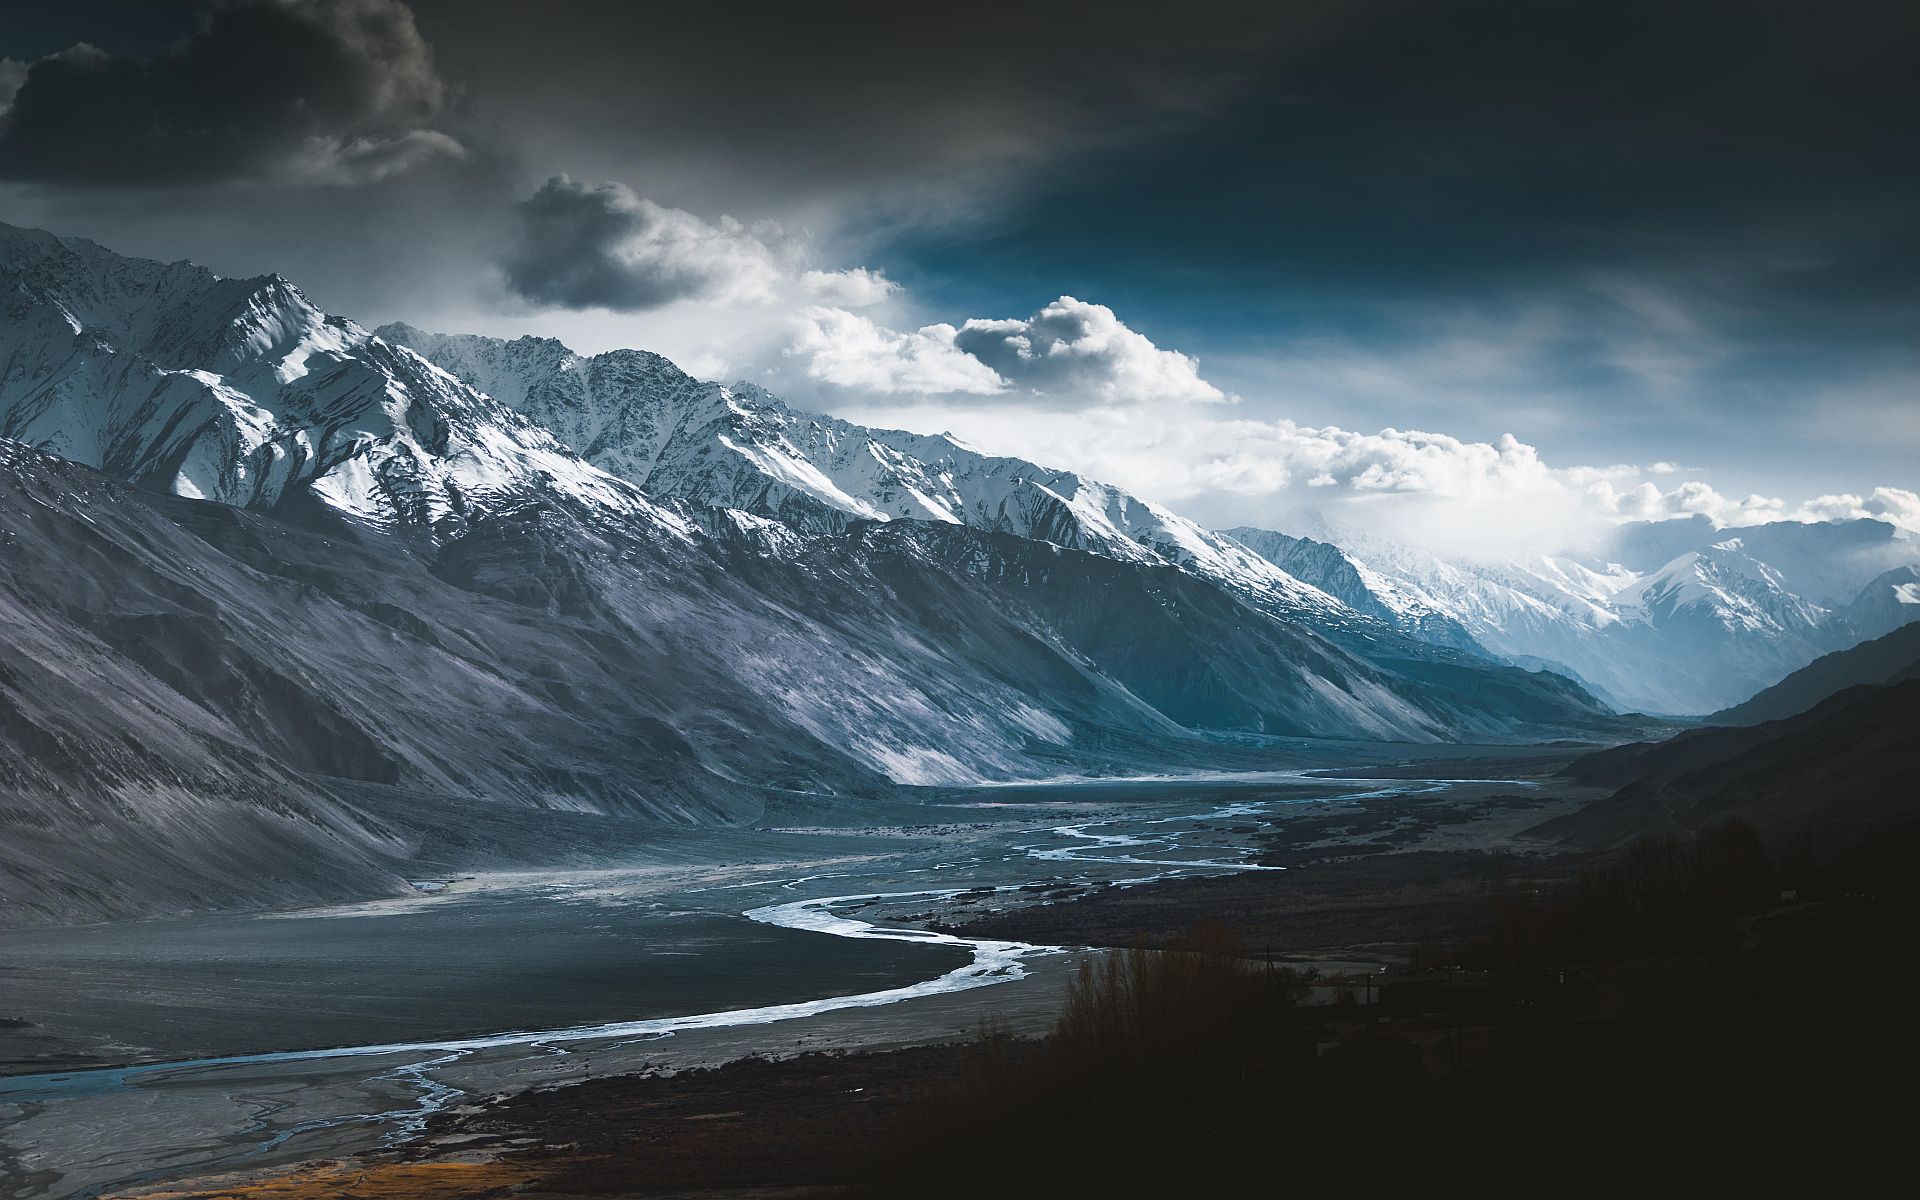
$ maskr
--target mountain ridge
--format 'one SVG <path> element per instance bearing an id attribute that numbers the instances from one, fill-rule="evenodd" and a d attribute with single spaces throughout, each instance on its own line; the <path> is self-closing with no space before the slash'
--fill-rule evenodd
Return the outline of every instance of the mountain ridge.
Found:
<path id="1" fill-rule="evenodd" d="M 555 431 L 585 457 L 657 495 L 672 495 L 804 522 L 812 513 L 781 515 L 790 495 L 801 495 L 841 516 L 820 518 L 831 527 L 852 520 L 920 519 L 972 525 L 1134 561 L 1207 561 L 1216 577 L 1237 575 L 1244 590 L 1269 593 L 1293 610 L 1338 613 L 1344 607 L 1332 597 L 1287 575 L 1256 555 L 1160 507 L 1075 473 L 977 450 L 951 437 L 869 428 L 822 414 L 803 412 L 753 384 L 725 385 L 697 380 L 658 355 L 628 349 L 581 357 L 552 339 L 433 334 L 399 323 L 379 327 L 379 335 L 416 350 L 482 391 L 499 398 Z"/>
<path id="2" fill-rule="evenodd" d="M 1496 661 L 1435 613 L 1423 624 L 1381 606 L 1366 612 L 1295 576 L 1232 538 L 1204 529 L 1170 510 L 1079 474 L 977 450 L 948 435 L 877 429 L 798 409 L 752 384 L 725 385 L 694 379 L 655 354 L 621 350 L 583 357 L 551 339 L 435 334 L 395 323 L 377 331 L 424 354 L 477 389 L 515 404 L 607 470 L 656 495 L 752 511 L 804 530 L 837 531 L 853 521 L 925 520 L 1008 533 L 1144 566 L 1171 564 L 1225 588 L 1269 615 L 1306 626 L 1364 661 L 1450 680 L 1465 673 L 1522 670 Z"/>

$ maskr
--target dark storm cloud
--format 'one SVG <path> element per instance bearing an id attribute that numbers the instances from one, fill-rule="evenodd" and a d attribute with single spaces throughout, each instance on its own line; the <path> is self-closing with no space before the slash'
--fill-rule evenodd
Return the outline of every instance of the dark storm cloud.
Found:
<path id="1" fill-rule="evenodd" d="M 1836 286 L 1826 264 L 1889 227 L 1909 224 L 1920 72 L 1911 71 L 1920 5 L 1858 2 L 1827 9 L 1764 0 L 1583 4 L 1409 0 L 1183 5 L 1074 2 L 913 6 L 894 3 L 641 5 L 621 0 L 229 0 L 181 47 L 144 58 L 77 51 L 35 63 L 0 142 L 0 169 L 17 178 L 204 180 L 282 174 L 380 175 L 483 129 L 495 152 L 524 161 L 519 197 L 553 174 L 648 184 L 647 199 L 704 214 L 776 215 L 912 236 L 959 211 L 1007 216 L 1008 199 L 1037 198 L 996 230 L 1009 247 L 1111 258 L 1116 239 L 1145 261 L 1227 268 L 1226 280 L 1303 268 L 1322 277 L 1480 281 L 1503 272 L 1661 253 L 1770 240 L 1823 291 Z M 0 32 L 0 57 L 33 58 L 57 31 L 43 14 L 27 54 Z M 448 126 L 444 78 L 465 89 L 462 130 Z M 113 28 L 75 38 L 116 46 Z M 1072 276 L 1042 286 L 1093 291 Z M 449 204 L 502 203 L 492 194 Z"/>
<path id="2" fill-rule="evenodd" d="M 25 80 L 27 72 L 27 63 L 9 58 L 0 58 L 0 119 L 3 119 L 15 95 Z"/>
<path id="3" fill-rule="evenodd" d="M 1900 202 L 1920 181 L 1920 160 L 1911 151 L 1920 128 L 1920 5 L 1854 4 L 1834 8 L 1758 3 L 1571 4 L 1417 3 L 1399 4 L 1310 47 L 1281 42 L 1261 61 L 1259 86 L 1218 119 L 1176 140 L 1044 179 L 1032 214 L 1064 246 L 1100 244 L 1151 219 L 1182 216 L 1139 249 L 1152 259 L 1190 254 L 1231 263 L 1234 274 L 1311 270 L 1358 279 L 1484 278 L 1530 263 L 1552 272 L 1576 257 L 1598 262 L 1772 239 L 1778 263 L 1814 262 L 1807 244 L 1868 236 L 1875 226 L 1911 218 Z"/>
<path id="4" fill-rule="evenodd" d="M 1591 288 L 1593 277 L 1633 273 L 1739 338 L 1822 328 L 1822 337 L 1884 337 L 1920 322 L 1915 252 L 1920 224 L 1920 5 L 1869 1 L 1823 8 L 1774 0 L 1621 0 L 1608 4 L 1422 0 L 1240 4 L 978 4 L 960 8 L 872 4 L 651 6 L 560 0 L 529 10 L 506 0 L 414 0 L 422 31 L 502 137 L 581 177 L 647 182 L 648 199 L 698 212 L 812 221 L 842 235 L 924 298 L 942 288 L 950 317 L 1016 310 L 1066 290 L 1132 314 L 1204 294 L 1233 308 L 1194 327 L 1232 335 L 1234 322 L 1346 321 L 1359 334 L 1389 306 L 1526 305 L 1530 288 L 1616 316 L 1615 287 Z"/>
<path id="5" fill-rule="evenodd" d="M 617 184 L 594 184 L 559 175 L 515 207 L 519 218 L 516 239 L 501 263 L 509 286 L 520 296 L 536 303 L 575 309 L 600 307 L 621 311 L 642 311 L 685 299 L 755 299 L 769 296 L 778 274 L 771 252 L 759 238 L 735 221 L 708 222 L 692 214 L 660 206 Z"/>
<path id="6" fill-rule="evenodd" d="M 464 156 L 464 146 L 434 125 L 450 97 L 407 6 L 399 0 L 224 0 L 209 7 L 198 31 L 151 58 L 122 57 L 83 41 L 26 65 L 0 65 L 0 104 L 10 75 L 19 80 L 0 116 L 0 174 L 13 179 L 89 184 L 200 183 L 227 179 L 338 183 L 381 179 L 429 160 Z"/>
<path id="7" fill-rule="evenodd" d="M 1920 411 L 1920 380 L 1911 349 L 1920 335 L 1920 4 L 1621 3 L 1603 5 L 1432 3 L 1394 5 L 1306 47 L 1281 39 L 1261 54 L 1257 85 L 1180 134 L 1033 173 L 1027 188 L 978 229 L 884 247 L 875 256 L 910 289 L 941 288 L 961 313 L 988 310 L 978 280 L 1036 281 L 1098 300 L 1206 362 L 1213 382 L 1301 420 L 1385 424 L 1413 420 L 1490 435 L 1555 427 L 1624 456 L 1632 423 L 1672 434 L 1659 456 L 1699 455 L 1739 437 L 1788 447 L 1778 432 L 1822 394 L 1861 397 L 1829 425 L 1867 443 Z M 887 257 L 910 245 L 911 270 Z"/>
<path id="8" fill-rule="evenodd" d="M 471 83 L 478 108 L 522 144 L 537 140 L 576 175 L 631 180 L 645 163 L 650 196 L 676 205 L 738 211 L 749 204 L 884 208 L 897 201 L 918 217 L 987 199 L 969 190 L 1082 147 L 1119 144 L 1199 117 L 1258 82 L 1251 72 L 1280 39 L 1314 45 L 1351 21 L 1362 5 L 1211 3 L 1170 10 L 1165 5 L 1077 2 L 938 6 L 879 3 L 641 5 L 600 0 L 550 0 L 533 12 L 513 0 L 413 0 L 420 24 L 451 75 Z"/>

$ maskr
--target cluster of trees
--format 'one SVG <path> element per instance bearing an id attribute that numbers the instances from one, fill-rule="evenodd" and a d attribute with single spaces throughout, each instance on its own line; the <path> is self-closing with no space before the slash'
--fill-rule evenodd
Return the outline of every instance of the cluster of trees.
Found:
<path id="1" fill-rule="evenodd" d="M 1331 1160 L 1269 1161 L 1264 1154 L 1280 1130 L 1297 1131 L 1317 1152 L 1344 1155 L 1373 1140 L 1372 1121 L 1399 1107 L 1410 1111 L 1425 1100 L 1421 1053 L 1400 1037 L 1354 1043 L 1321 1057 L 1317 1037 L 1328 1011 L 1298 1006 L 1309 978 L 1250 957 L 1232 934 L 1218 927 L 1195 930 L 1173 950 L 1121 950 L 1079 968 L 1051 1037 L 1031 1042 L 988 1030 L 961 1068 L 904 1104 L 894 1131 L 871 1163 L 873 1195 L 960 1196 L 1232 1195 L 1249 1185 L 1326 1167 Z M 1420 1120 L 1445 1137 L 1465 1136 L 1446 1119 L 1433 1121 L 1423 1109 Z M 1415 1120 L 1403 1112 L 1394 1124 L 1407 1129 Z"/>
<path id="2" fill-rule="evenodd" d="M 1509 889 L 1496 895 L 1484 965 L 1508 970 L 1572 964 L 1647 954 L 1723 952 L 1737 945 L 1739 919 L 1777 901 L 1783 873 L 1768 855 L 1758 830 L 1746 821 L 1730 820 L 1691 837 L 1645 835 L 1616 857 L 1581 871 L 1567 884 L 1541 889 Z"/>
<path id="3" fill-rule="evenodd" d="M 1920 889 L 1920 823 L 1905 824 L 1856 841 L 1839 852 L 1817 857 L 1807 836 L 1766 844 L 1755 825 L 1731 818 L 1693 835 L 1642 836 L 1620 853 L 1584 869 L 1564 884 L 1497 888 L 1487 940 L 1466 956 L 1472 965 L 1510 971 L 1572 965 L 1661 954 L 1722 954 L 1754 937 L 1753 919 L 1787 901 L 1873 902 L 1876 910 L 1911 909 Z"/>

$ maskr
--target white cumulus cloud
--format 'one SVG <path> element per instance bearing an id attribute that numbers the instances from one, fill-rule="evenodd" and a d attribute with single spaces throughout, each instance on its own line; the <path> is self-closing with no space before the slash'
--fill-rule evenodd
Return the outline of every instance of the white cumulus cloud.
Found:
<path id="1" fill-rule="evenodd" d="M 688 299 L 733 303 L 771 300 L 785 275 L 775 252 L 757 231 L 726 215 L 710 221 L 687 211 L 662 206 L 617 183 L 592 183 L 563 175 L 552 178 L 519 207 L 519 237 L 502 262 L 510 287 L 528 301 L 576 309 L 600 307 L 620 311 L 641 311 Z"/>
<path id="2" fill-rule="evenodd" d="M 1337 527 L 1362 527 L 1411 544 L 1466 557 L 1500 559 L 1530 552 L 1556 552 L 1590 543 L 1604 528 L 1622 521 L 1671 519 L 1700 513 L 1729 528 L 1785 520 L 1827 520 L 1869 515 L 1920 532 L 1920 498 L 1899 488 L 1879 488 L 1864 496 L 1827 496 L 1797 507 L 1775 496 L 1724 494 L 1707 482 L 1631 465 L 1555 465 L 1534 446 L 1510 434 L 1482 442 L 1428 431 L 1389 429 L 1371 432 L 1227 416 L 1232 410 L 1196 406 L 1176 411 L 1142 405 L 1063 410 L 1010 410 L 1002 401 L 970 402 L 963 398 L 942 402 L 873 403 L 847 412 L 857 420 L 892 427 L 951 430 L 975 445 L 1049 465 L 1073 468 L 1166 504 L 1215 527 L 1248 524 L 1311 529 L 1317 516 Z"/>
<path id="3" fill-rule="evenodd" d="M 1865 496 L 1848 494 L 1824 495 L 1807 502 L 1793 514 L 1795 520 L 1839 520 L 1867 518 L 1885 521 L 1904 529 L 1920 532 L 1920 495 L 1910 490 L 1882 486 L 1874 489 Z"/>
<path id="4" fill-rule="evenodd" d="M 1099 406 L 1212 404 L 1231 399 L 1200 376 L 1196 359 L 1161 347 L 1123 323 L 1111 308 L 1063 296 L 1025 319 L 971 319 L 958 326 L 937 322 L 912 331 L 895 331 L 846 310 L 819 305 L 802 313 L 788 354 L 802 359 L 808 377 L 872 395 L 995 395 L 1039 409 L 1076 409 Z"/>
<path id="5" fill-rule="evenodd" d="M 811 270 L 803 272 L 799 278 L 799 290 L 803 298 L 815 304 L 846 309 L 870 307 L 884 302 L 900 291 L 899 285 L 880 272 L 861 267 L 839 270 Z"/>
<path id="6" fill-rule="evenodd" d="M 1199 376 L 1198 362 L 1189 355 L 1157 347 L 1150 339 L 1126 326 L 1109 307 L 1063 296 L 1026 319 L 971 319 L 959 328 L 954 344 L 1030 395 L 1097 403 L 1218 403 L 1229 397 Z"/>
<path id="7" fill-rule="evenodd" d="M 1007 383 L 989 367 L 955 347 L 955 328 L 940 323 L 906 333 L 889 329 L 864 316 L 837 308 L 814 306 L 803 310 L 795 320 L 793 338 L 786 353 L 802 360 L 808 377 L 843 388 L 883 395 L 901 394 L 990 395 L 1006 390 Z"/>

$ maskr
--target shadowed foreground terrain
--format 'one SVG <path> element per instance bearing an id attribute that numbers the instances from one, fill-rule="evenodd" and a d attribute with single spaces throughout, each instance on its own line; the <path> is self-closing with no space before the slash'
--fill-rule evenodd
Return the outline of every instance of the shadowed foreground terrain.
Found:
<path id="1" fill-rule="evenodd" d="M 1766 851 L 1750 827 L 1729 824 L 1696 839 L 1647 839 L 1556 884 L 1487 895 L 1478 937 L 1422 950 L 1432 963 L 1319 1003 L 1325 981 L 1262 963 L 1224 929 L 1138 930 L 1172 949 L 1124 951 L 1082 971 L 1049 1038 L 1029 1042 L 986 1031 L 974 1043 L 885 1053 L 750 1060 L 666 1077 L 609 1078 L 487 1101 L 441 1115 L 414 1147 L 354 1164 L 312 1164 L 275 1176 L 210 1180 L 132 1195 L 184 1197 L 1171 1195 L 1221 1195 L 1283 1179 L 1292 1186 L 1373 1188 L 1454 1180 L 1568 1179 L 1574 1190 L 1604 1182 L 1779 1179 L 1816 1167 L 1831 1186 L 1866 1180 L 1901 1142 L 1905 1111 L 1883 1089 L 1904 1074 L 1911 1055 L 1896 1020 L 1917 977 L 1903 947 L 1919 900 L 1920 828 L 1821 861 Z"/>

